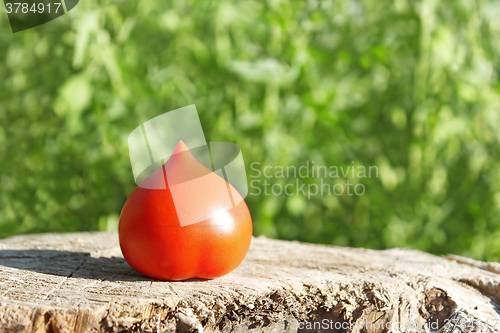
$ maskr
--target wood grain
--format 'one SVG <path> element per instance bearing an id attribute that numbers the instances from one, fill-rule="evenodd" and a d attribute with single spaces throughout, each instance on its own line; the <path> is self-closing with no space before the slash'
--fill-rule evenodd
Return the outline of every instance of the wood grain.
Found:
<path id="1" fill-rule="evenodd" d="M 440 257 L 417 251 L 398 249 L 379 251 L 308 244 L 259 238 L 254 238 L 247 258 L 235 271 L 224 277 L 209 281 L 197 280 L 170 282 L 152 280 L 134 271 L 121 256 L 116 233 L 73 233 L 17 236 L 0 241 L 0 329 L 6 332 L 214 332 L 372 332 L 427 331 L 438 328 L 445 332 L 497 332 L 499 318 L 500 277 L 497 263 L 484 263 L 456 256 Z"/>

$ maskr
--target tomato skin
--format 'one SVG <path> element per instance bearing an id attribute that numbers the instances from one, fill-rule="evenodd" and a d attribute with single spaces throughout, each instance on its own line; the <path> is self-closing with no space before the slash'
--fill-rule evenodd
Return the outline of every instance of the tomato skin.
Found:
<path id="1" fill-rule="evenodd" d="M 194 278 L 211 279 L 225 275 L 234 270 L 243 260 L 249 248 L 252 235 L 252 223 L 250 213 L 244 200 L 230 210 L 222 210 L 221 214 L 206 220 L 185 226 L 180 225 L 169 188 L 165 189 L 148 189 L 138 186 L 127 199 L 120 216 L 119 229 L 119 240 L 122 253 L 129 264 L 137 271 L 152 278 L 173 281 Z"/>

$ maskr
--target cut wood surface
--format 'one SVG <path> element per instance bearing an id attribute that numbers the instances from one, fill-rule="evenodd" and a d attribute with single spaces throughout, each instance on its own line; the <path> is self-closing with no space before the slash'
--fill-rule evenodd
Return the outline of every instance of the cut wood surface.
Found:
<path id="1" fill-rule="evenodd" d="M 0 326 L 2 332 L 210 332 L 214 331 L 235 332 L 418 332 L 439 329 L 444 332 L 495 332 L 499 326 L 500 264 L 485 263 L 457 256 L 440 257 L 417 251 L 397 249 L 381 251 L 308 244 L 259 238 L 254 238 L 246 259 L 235 271 L 221 278 L 208 281 L 198 280 L 171 282 L 152 280 L 134 271 L 122 257 L 116 233 L 73 233 L 17 236 L 0 241 Z"/>

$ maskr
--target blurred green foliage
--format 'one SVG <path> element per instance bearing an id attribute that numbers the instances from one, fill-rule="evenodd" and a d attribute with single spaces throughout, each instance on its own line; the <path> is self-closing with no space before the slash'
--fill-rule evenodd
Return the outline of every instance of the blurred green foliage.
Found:
<path id="1" fill-rule="evenodd" d="M 160 114 L 187 105 L 196 104 L 208 141 L 236 142 L 242 149 L 247 167 L 254 161 L 273 166 L 304 165 L 308 159 L 319 165 L 378 165 L 380 178 L 365 179 L 366 194 L 362 196 L 290 196 L 247 196 L 254 223 L 254 234 L 319 243 L 376 248 L 407 247 L 438 253 L 456 253 L 486 260 L 500 260 L 500 80 L 500 2 L 493 0 L 419 0 L 197 1 L 193 0 L 109 1 L 84 0 L 68 14 L 41 27 L 12 35 L 4 12 L 0 17 L 0 235 L 4 237 L 18 233 L 57 231 L 102 230 L 115 228 L 121 207 L 135 186 L 128 156 L 127 135 L 141 123 Z"/>

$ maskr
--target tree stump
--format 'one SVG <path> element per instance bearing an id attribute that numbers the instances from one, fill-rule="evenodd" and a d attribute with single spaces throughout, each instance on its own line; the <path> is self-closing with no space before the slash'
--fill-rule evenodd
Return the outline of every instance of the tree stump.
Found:
<path id="1" fill-rule="evenodd" d="M 395 249 L 381 251 L 308 244 L 267 239 L 262 237 L 254 238 L 246 259 L 235 271 L 224 277 L 212 280 L 191 280 L 180 282 L 167 282 L 150 279 L 134 271 L 122 257 L 116 233 L 73 233 L 17 236 L 0 241 L 0 326 L 2 332 L 205 332 L 221 331 L 226 332 L 415 332 L 438 330 L 444 332 L 496 332 L 499 326 L 500 264 L 481 262 L 456 256 L 440 257 L 413 250 Z"/>

